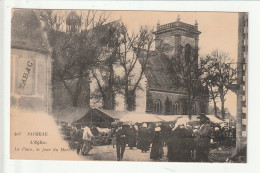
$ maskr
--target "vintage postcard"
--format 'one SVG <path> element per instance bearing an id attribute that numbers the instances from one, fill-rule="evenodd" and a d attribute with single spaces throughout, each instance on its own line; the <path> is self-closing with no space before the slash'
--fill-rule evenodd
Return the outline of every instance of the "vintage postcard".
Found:
<path id="1" fill-rule="evenodd" d="M 78 160 L 87 161 L 96 160 L 101 161 L 194 162 L 247 163 L 247 109 L 248 13 L 236 12 L 221 12 L 127 11 L 72 10 L 22 9 L 11 9 L 11 75 L 10 146 L 10 158 L 21 160 Z"/>

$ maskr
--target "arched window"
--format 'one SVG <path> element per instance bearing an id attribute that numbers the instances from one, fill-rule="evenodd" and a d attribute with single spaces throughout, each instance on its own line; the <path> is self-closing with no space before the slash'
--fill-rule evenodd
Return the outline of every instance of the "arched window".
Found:
<path id="1" fill-rule="evenodd" d="M 196 110 L 196 106 L 197 105 L 193 104 L 192 109 L 192 114 L 195 115 L 197 114 Z"/>
<path id="2" fill-rule="evenodd" d="M 171 102 L 168 97 L 167 97 L 165 101 L 165 113 L 166 115 L 170 115 L 171 113 Z"/>
<path id="3" fill-rule="evenodd" d="M 191 52 L 192 48 L 191 48 L 190 44 L 186 44 L 185 47 L 185 55 L 184 53 L 185 62 L 188 64 L 190 64 L 191 56 Z"/>
<path id="4" fill-rule="evenodd" d="M 161 112 L 161 101 L 159 99 L 155 101 L 155 114 L 160 114 Z"/>
<path id="5" fill-rule="evenodd" d="M 177 100 L 173 105 L 173 113 L 174 115 L 178 115 L 179 113 L 179 104 Z"/>

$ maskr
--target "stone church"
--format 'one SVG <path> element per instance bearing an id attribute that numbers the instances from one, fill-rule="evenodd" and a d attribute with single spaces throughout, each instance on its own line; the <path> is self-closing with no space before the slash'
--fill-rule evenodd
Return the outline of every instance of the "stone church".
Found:
<path id="1" fill-rule="evenodd" d="M 175 22 L 162 25 L 158 24 L 157 29 L 154 33 L 157 40 L 162 40 L 162 42 L 167 44 L 171 48 L 166 53 L 155 56 L 150 57 L 147 68 L 146 67 L 145 76 L 147 81 L 146 88 L 146 112 L 151 113 L 165 115 L 177 115 L 188 114 L 187 109 L 187 95 L 183 87 L 178 87 L 177 82 L 174 77 L 174 72 L 172 72 L 171 61 L 171 57 L 177 55 L 179 46 L 185 47 L 188 45 L 192 48 L 197 50 L 199 41 L 199 36 L 201 33 L 198 29 L 198 24 L 196 20 L 194 25 L 184 23 L 180 21 L 180 17 L 179 16 Z M 192 108 L 192 114 L 197 115 L 201 113 L 207 113 L 208 101 L 207 95 L 206 93 L 196 100 Z M 157 41 L 155 46 L 161 44 Z"/>
<path id="2" fill-rule="evenodd" d="M 175 72 L 173 71 L 172 62 L 172 57 L 177 55 L 180 47 L 186 47 L 188 46 L 195 50 L 198 50 L 199 45 L 199 36 L 201 33 L 198 29 L 198 24 L 196 20 L 194 25 L 188 24 L 180 21 L 180 17 L 179 16 L 175 22 L 174 22 L 163 25 L 158 24 L 157 29 L 154 33 L 156 39 L 155 43 L 155 47 L 159 46 L 162 44 L 167 45 L 167 47 L 163 52 L 159 53 L 151 53 L 145 68 L 144 76 L 140 83 L 142 90 L 138 90 L 135 96 L 133 96 L 134 108 L 132 109 L 138 112 L 143 112 L 161 115 L 188 115 L 188 96 L 185 88 L 181 86 L 178 80 L 176 80 Z M 192 107 L 192 114 L 197 115 L 208 112 L 208 96 L 207 89 L 202 89 L 202 93 L 200 95 L 195 101 Z M 117 99 L 117 103 L 122 103 L 124 98 L 119 98 L 121 99 Z M 141 63 L 139 63 L 139 67 L 135 69 L 139 71 L 141 67 Z M 120 105 L 120 109 L 123 109 L 124 105 Z"/>

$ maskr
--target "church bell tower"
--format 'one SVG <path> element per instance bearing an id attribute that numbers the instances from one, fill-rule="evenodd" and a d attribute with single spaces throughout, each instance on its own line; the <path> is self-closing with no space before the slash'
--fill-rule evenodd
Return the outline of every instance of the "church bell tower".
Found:
<path id="1" fill-rule="evenodd" d="M 81 27 L 81 18 L 77 15 L 75 11 L 71 11 L 67 17 L 66 22 L 66 32 L 75 33 L 79 32 Z"/>
<path id="2" fill-rule="evenodd" d="M 155 47 L 160 47 L 161 45 L 165 45 L 166 51 L 169 56 L 175 56 L 178 52 L 180 47 L 186 47 L 187 45 L 194 49 L 198 49 L 198 46 L 199 36 L 201 33 L 198 29 L 198 24 L 196 20 L 194 25 L 193 25 L 181 22 L 180 20 L 180 16 L 178 16 L 175 22 L 166 24 L 164 25 L 157 24 L 157 30 L 154 32 L 156 39 Z"/>

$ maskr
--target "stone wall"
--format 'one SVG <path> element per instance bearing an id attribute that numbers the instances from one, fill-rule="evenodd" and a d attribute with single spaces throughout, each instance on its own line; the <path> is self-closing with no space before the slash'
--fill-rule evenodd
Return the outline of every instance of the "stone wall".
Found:
<path id="1" fill-rule="evenodd" d="M 166 32 L 168 33 L 164 33 L 157 36 L 156 43 L 155 42 L 157 48 L 158 47 L 163 47 L 161 46 L 166 45 L 164 49 L 168 51 L 165 51 L 165 54 L 166 52 L 168 56 L 171 56 L 175 54 L 176 49 L 175 45 L 176 43 L 176 39 L 172 32 Z"/>
<path id="2" fill-rule="evenodd" d="M 236 145 L 238 150 L 245 147 L 247 143 L 247 84 L 248 86 L 247 81 L 248 72 L 247 68 L 248 56 L 248 13 L 239 13 L 239 19 L 238 17 L 239 22 L 238 27 L 238 53 L 237 78 L 237 82 L 238 86 L 237 91 L 237 124 L 236 126 L 237 130 L 236 135 L 237 141 Z"/>
<path id="3" fill-rule="evenodd" d="M 185 36 L 181 36 L 181 46 L 184 47 L 187 45 L 185 44 L 191 44 L 189 45 L 193 48 L 195 48 L 195 38 Z"/>
<path id="4" fill-rule="evenodd" d="M 51 72 L 51 62 L 50 57 L 46 54 L 28 50 L 11 48 L 11 106 L 22 109 L 29 109 L 35 111 L 51 112 L 51 91 L 51 84 L 50 78 Z"/>
<path id="5" fill-rule="evenodd" d="M 54 110 L 57 106 L 57 108 L 62 107 L 73 107 L 73 103 L 72 98 L 67 89 L 66 89 L 61 81 L 55 81 L 55 82 L 53 85 L 53 106 Z M 88 78 L 84 78 L 83 81 L 83 83 L 82 90 L 78 99 L 78 107 L 90 107 L 90 81 Z M 70 89 L 74 92 L 74 91 L 76 87 L 77 79 L 70 79 L 72 80 L 67 80 L 66 82 Z"/>
<path id="6" fill-rule="evenodd" d="M 146 112 L 149 113 L 156 113 L 155 106 L 157 100 L 157 102 L 159 101 L 161 105 L 160 113 L 158 114 L 164 115 L 171 114 L 171 115 L 175 114 L 179 114 L 179 115 L 183 114 L 187 114 L 187 106 L 186 102 L 187 97 L 185 94 L 179 93 L 172 93 L 168 92 L 156 91 L 147 90 L 146 94 Z M 200 100 L 196 100 L 194 106 L 196 110 L 196 113 L 194 114 L 198 115 L 201 113 L 202 107 L 206 107 L 207 105 L 200 104 L 205 102 L 200 102 Z M 166 103 L 167 97 L 170 104 L 169 108 L 168 112 L 166 108 Z M 178 102 L 178 112 L 176 112 L 175 107 L 176 102 Z"/>

